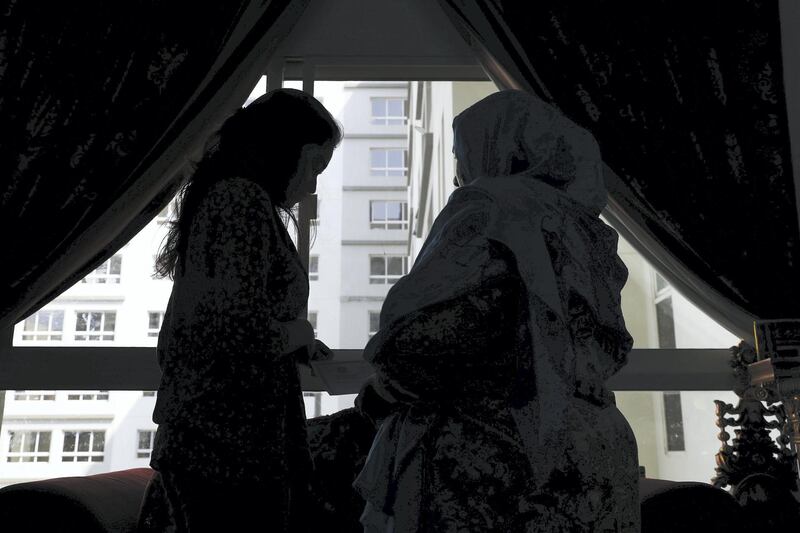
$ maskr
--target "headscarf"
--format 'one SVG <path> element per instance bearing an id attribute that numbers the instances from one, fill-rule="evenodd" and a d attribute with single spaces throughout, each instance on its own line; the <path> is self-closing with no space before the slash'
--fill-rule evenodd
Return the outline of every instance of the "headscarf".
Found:
<path id="1" fill-rule="evenodd" d="M 620 292 L 627 278 L 627 270 L 616 254 L 617 234 L 598 218 L 607 201 L 599 149 L 592 135 L 537 98 L 522 91 L 500 91 L 483 99 L 454 118 L 454 150 L 465 185 L 455 191 L 438 217 L 409 274 L 397 282 L 389 292 L 381 311 L 381 330 L 369 341 L 363 357 L 372 363 L 383 340 L 411 314 L 426 307 L 467 295 L 484 282 L 481 267 L 491 241 L 502 243 L 510 251 L 527 290 L 528 315 L 534 374 L 529 396 L 511 407 L 534 474 L 533 484 L 540 487 L 565 459 L 565 450 L 578 438 L 570 424 L 576 397 L 606 406 L 611 400 L 603 382 L 623 366 L 632 344 L 621 313 Z M 397 453 L 413 449 L 414 442 L 398 442 L 398 434 L 422 436 L 420 430 L 385 428 L 385 446 L 394 447 L 392 462 L 395 477 L 403 460 Z M 369 463 L 361 481 L 362 494 L 368 494 Z M 379 468 L 373 468 L 371 480 L 377 480 Z"/>

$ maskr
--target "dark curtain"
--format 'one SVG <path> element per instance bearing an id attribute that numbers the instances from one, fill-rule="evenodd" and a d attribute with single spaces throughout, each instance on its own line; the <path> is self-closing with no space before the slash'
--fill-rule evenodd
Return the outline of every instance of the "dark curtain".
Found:
<path id="1" fill-rule="evenodd" d="M 797 317 L 800 294 L 797 271 L 800 247 L 783 81 L 778 1 L 714 0 L 695 2 L 666 0 L 567 2 L 561 1 L 439 0 L 441 5 L 478 55 L 488 73 L 500 87 L 532 91 L 594 134 L 602 150 L 609 193 L 608 220 L 679 290 L 713 318 L 743 339 L 752 340 L 752 320 Z"/>
<path id="2" fill-rule="evenodd" d="M 301 14 L 309 0 L 271 0 L 259 2 L 239 1 L 214 2 L 158 1 L 118 2 L 10 2 L 3 9 L 0 37 L 0 222 L 4 252 L 0 301 L 3 327 L 8 327 L 37 310 L 102 263 L 149 222 L 177 190 L 181 168 L 226 116 L 241 105 L 265 69 L 267 59 Z"/>

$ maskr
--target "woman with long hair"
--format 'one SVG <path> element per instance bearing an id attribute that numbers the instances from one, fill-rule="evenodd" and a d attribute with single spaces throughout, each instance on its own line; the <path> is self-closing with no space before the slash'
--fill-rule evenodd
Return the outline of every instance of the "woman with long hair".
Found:
<path id="1" fill-rule="evenodd" d="M 628 273 L 616 252 L 617 234 L 598 218 L 607 201 L 599 149 L 592 135 L 537 98 L 521 91 L 502 91 L 486 97 L 457 116 L 453 122 L 458 187 L 435 222 L 409 274 L 395 284 L 387 295 L 380 317 L 381 328 L 365 348 L 365 358 L 374 365 L 377 374 L 356 401 L 368 418 L 381 421 L 377 436 L 355 486 L 367 503 L 362 519 L 367 533 L 474 532 L 634 533 L 640 530 L 636 441 L 629 425 L 617 408 L 605 381 L 624 365 L 632 343 L 621 314 L 620 293 Z"/>
<path id="2" fill-rule="evenodd" d="M 156 273 L 175 280 L 158 341 L 158 359 L 162 374 L 153 417 L 158 426 L 150 465 L 158 472 L 144 501 L 140 525 L 143 530 L 210 531 L 303 531 L 298 521 L 310 479 L 311 463 L 306 442 L 305 412 L 296 364 L 301 354 L 325 347 L 315 342 L 312 325 L 302 315 L 309 295 L 308 276 L 279 214 L 291 219 L 291 207 L 316 188 L 317 175 L 325 169 L 342 137 L 341 127 L 314 96 L 295 90 L 278 88 L 236 112 L 224 122 L 181 191 L 177 217 L 156 260 Z M 155 510 L 160 506 L 168 512 L 161 518 Z"/>

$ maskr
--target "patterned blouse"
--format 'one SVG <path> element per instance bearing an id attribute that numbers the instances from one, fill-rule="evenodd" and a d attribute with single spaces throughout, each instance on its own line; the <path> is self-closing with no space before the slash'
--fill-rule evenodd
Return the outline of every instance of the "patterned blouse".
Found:
<path id="1" fill-rule="evenodd" d="M 310 465 L 305 433 L 305 415 L 296 364 L 291 356 L 283 355 L 288 340 L 284 329 L 275 322 L 297 319 L 308 300 L 308 278 L 285 227 L 280 222 L 264 189 L 244 178 L 226 178 L 211 187 L 195 215 L 189 236 L 183 272 L 177 273 L 156 349 L 162 376 L 152 420 L 159 424 L 151 462 L 152 468 L 182 471 L 228 480 L 281 482 L 288 479 L 288 472 L 299 478 Z"/>

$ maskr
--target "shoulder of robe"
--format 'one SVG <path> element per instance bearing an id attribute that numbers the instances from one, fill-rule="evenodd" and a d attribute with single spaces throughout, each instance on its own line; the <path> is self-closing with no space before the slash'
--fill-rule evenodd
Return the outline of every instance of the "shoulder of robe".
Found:
<path id="1" fill-rule="evenodd" d="M 268 214 L 272 207 L 271 200 L 264 189 L 252 181 L 238 177 L 223 178 L 211 187 L 202 202 L 201 210 L 205 209 L 211 214 L 226 212 L 243 211 L 249 213 L 249 218 L 258 218 L 259 213 Z"/>

